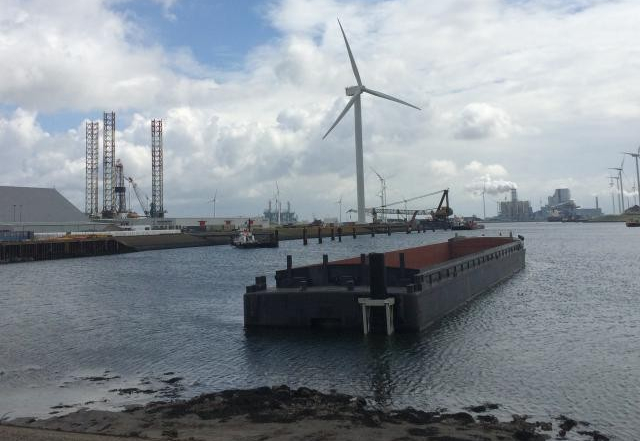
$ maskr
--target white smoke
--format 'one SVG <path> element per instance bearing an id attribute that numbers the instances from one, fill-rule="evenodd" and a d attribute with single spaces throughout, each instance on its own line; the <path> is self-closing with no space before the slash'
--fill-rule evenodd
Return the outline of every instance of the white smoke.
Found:
<path id="1" fill-rule="evenodd" d="M 493 179 L 488 175 L 476 179 L 470 184 L 465 185 L 465 190 L 479 196 L 483 191 L 491 195 L 496 195 L 507 192 L 513 189 L 517 189 L 517 185 L 515 182 L 499 179 Z"/>

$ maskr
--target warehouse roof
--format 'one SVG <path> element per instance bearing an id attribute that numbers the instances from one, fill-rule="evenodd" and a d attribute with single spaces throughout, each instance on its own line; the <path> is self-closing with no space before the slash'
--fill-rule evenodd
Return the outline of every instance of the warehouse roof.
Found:
<path id="1" fill-rule="evenodd" d="M 79 222 L 88 220 L 87 216 L 77 208 L 54 188 L 45 188 L 0 186 L 0 222 Z"/>

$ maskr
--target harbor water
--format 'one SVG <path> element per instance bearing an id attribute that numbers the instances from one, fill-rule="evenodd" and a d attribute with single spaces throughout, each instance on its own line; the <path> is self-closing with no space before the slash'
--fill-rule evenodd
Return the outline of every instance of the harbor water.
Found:
<path id="1" fill-rule="evenodd" d="M 322 254 L 328 254 L 330 260 L 442 241 L 454 236 L 452 232 L 345 237 L 342 242 L 310 239 L 306 248 L 300 240 L 283 242 L 278 249 L 241 250 L 226 246 L 153 251 L 121 255 L 6 265 L 0 267 L 0 420 L 29 415 L 43 417 L 84 407 L 117 408 L 125 404 L 189 396 L 225 389 L 284 384 L 363 395 L 379 406 L 458 409 L 488 401 L 502 405 L 498 416 L 527 413 L 535 420 L 549 420 L 561 414 L 591 423 L 591 428 L 621 440 L 640 440 L 637 418 L 640 398 L 640 281 L 638 264 L 640 231 L 620 224 L 525 223 L 517 224 L 488 224 L 487 229 L 459 234 L 522 234 L 527 250 L 525 269 L 422 333 L 366 336 L 356 332 L 274 330 L 246 331 L 243 327 L 243 293 L 257 275 L 267 275 L 268 284 L 273 286 L 275 270 L 286 267 L 286 255 L 292 255 L 294 265 L 322 262 Z"/>

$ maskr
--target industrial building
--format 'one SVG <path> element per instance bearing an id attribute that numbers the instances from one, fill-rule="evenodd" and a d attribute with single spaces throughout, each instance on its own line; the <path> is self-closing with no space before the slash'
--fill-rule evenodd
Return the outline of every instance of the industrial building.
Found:
<path id="1" fill-rule="evenodd" d="M 93 231 L 104 228 L 104 225 L 91 223 L 90 219 L 54 188 L 43 188 L 8 186 L 0 186 L 0 230 L 8 230 L 13 231 L 17 229 L 32 231 Z"/>
<path id="2" fill-rule="evenodd" d="M 511 190 L 511 201 L 503 201 L 499 202 L 497 220 L 504 221 L 528 221 L 532 219 L 533 215 L 532 209 L 529 201 L 519 201 L 517 195 L 517 191 L 515 188 Z"/>
<path id="3" fill-rule="evenodd" d="M 548 196 L 548 205 L 541 206 L 540 210 L 534 213 L 534 219 L 544 221 L 567 221 L 586 220 L 598 217 L 603 215 L 602 211 L 599 206 L 598 197 L 595 197 L 595 202 L 596 208 L 580 208 L 571 197 L 571 191 L 567 188 L 555 189 L 553 196 Z"/>

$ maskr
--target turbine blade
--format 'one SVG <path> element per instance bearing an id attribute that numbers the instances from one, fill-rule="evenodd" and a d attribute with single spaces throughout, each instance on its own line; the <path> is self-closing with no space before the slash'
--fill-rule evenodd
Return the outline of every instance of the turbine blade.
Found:
<path id="1" fill-rule="evenodd" d="M 361 78 L 360 78 L 356 63 L 351 50 L 345 33 L 339 20 L 338 18 L 338 22 L 344 39 L 350 60 L 353 72 L 355 76 L 358 86 L 362 86 Z"/>
<path id="2" fill-rule="evenodd" d="M 370 89 L 363 87 L 363 91 L 373 95 L 402 104 L 414 108 L 418 110 L 422 110 L 420 108 L 416 106 L 404 101 L 386 94 Z"/>
<path id="3" fill-rule="evenodd" d="M 358 91 L 351 99 L 350 99 L 346 106 L 333 124 L 321 139 L 325 139 L 328 135 L 333 129 L 340 121 L 348 111 L 355 101 L 360 94 Z"/>

